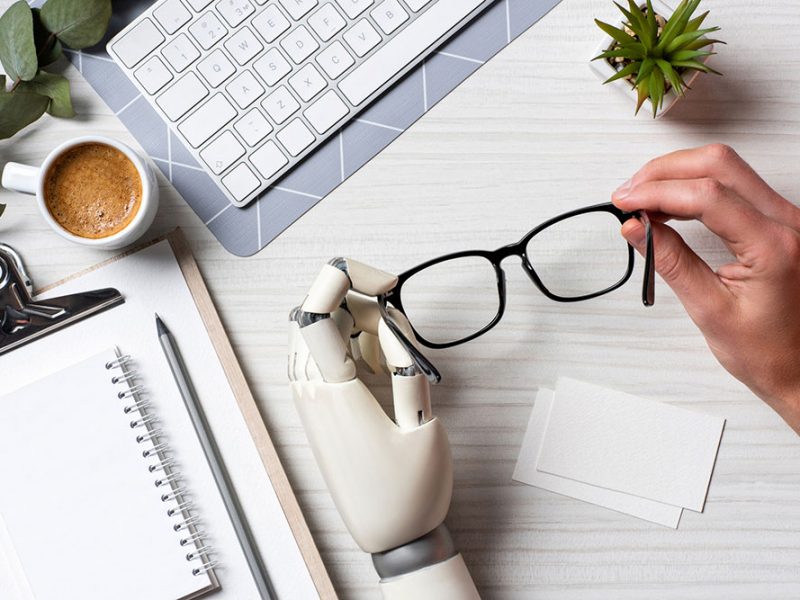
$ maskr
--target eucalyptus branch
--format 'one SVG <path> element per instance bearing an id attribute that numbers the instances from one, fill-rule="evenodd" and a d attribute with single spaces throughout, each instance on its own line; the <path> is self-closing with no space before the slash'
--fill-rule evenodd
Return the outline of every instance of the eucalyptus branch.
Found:
<path id="1" fill-rule="evenodd" d="M 71 102 L 69 81 L 61 75 L 44 70 L 62 55 L 62 46 L 80 49 L 96 45 L 106 33 L 111 15 L 111 0 L 47 0 L 40 9 L 30 7 L 25 0 L 17 0 L 0 17 L 0 60 L 10 85 L 7 91 L 4 76 L 0 88 L 0 139 L 8 138 L 38 119 L 46 112 L 57 117 L 73 117 L 74 113 Z"/>

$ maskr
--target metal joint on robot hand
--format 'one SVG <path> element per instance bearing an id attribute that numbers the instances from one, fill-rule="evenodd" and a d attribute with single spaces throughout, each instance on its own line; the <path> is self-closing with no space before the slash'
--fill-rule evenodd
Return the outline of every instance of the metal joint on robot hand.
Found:
<path id="1" fill-rule="evenodd" d="M 290 314 L 290 321 L 298 323 L 299 327 L 303 328 L 323 320 L 331 318 L 330 313 L 316 313 L 303 311 L 301 305 L 293 309 Z"/>

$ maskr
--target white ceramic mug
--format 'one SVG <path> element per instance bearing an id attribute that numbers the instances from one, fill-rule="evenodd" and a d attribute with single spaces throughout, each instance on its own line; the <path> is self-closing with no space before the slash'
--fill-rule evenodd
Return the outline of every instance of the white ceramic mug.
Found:
<path id="1" fill-rule="evenodd" d="M 133 243 L 145 233 L 154 220 L 158 207 L 158 188 L 154 171 L 140 155 L 129 147 L 113 139 L 102 136 L 84 136 L 67 141 L 51 151 L 39 168 L 12 162 L 5 164 L 0 183 L 4 188 L 24 193 L 35 195 L 41 214 L 50 227 L 64 238 L 82 245 L 104 249 L 118 249 Z M 109 236 L 94 239 L 81 237 L 68 231 L 57 222 L 47 207 L 44 195 L 45 179 L 51 166 L 64 152 L 77 146 L 92 143 L 104 144 L 120 151 L 134 164 L 141 178 L 142 186 L 142 197 L 138 211 L 130 223 L 122 230 Z"/>

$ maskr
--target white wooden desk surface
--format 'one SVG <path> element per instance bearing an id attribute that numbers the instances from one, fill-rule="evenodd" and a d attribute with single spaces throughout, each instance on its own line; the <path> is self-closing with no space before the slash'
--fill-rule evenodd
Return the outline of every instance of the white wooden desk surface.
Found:
<path id="1" fill-rule="evenodd" d="M 800 598 L 800 439 L 772 412 L 718 366 L 670 290 L 658 280 L 656 307 L 645 311 L 638 298 L 638 281 L 605 298 L 569 306 L 546 301 L 512 264 L 508 264 L 509 306 L 505 319 L 492 333 L 469 345 L 431 354 L 446 378 L 433 392 L 435 411 L 447 426 L 454 449 L 456 485 L 448 523 L 485 598 Z M 706 0 L 726 45 L 713 63 L 726 77 L 700 77 L 689 99 L 660 122 L 632 118 L 632 105 L 598 83 L 585 64 L 600 35 L 591 18 L 613 19 L 616 10 L 609 0 L 566 0 L 257 256 L 242 260 L 227 254 L 162 177 L 162 204 L 153 235 L 180 226 L 186 231 L 335 584 L 343 598 L 379 598 L 370 559 L 354 545 L 337 514 L 312 457 L 288 392 L 285 362 L 287 313 L 300 300 L 319 269 L 332 256 L 346 255 L 397 272 L 443 252 L 474 247 L 493 248 L 512 241 L 545 218 L 574 207 L 602 201 L 647 158 L 678 148 L 717 141 L 733 144 L 783 195 L 800 201 L 800 58 L 797 52 L 800 11 L 795 0 Z M 725 416 L 728 420 L 704 515 L 687 511 L 677 532 L 512 482 L 510 477 L 537 386 L 551 386 L 561 373 L 656 399 Z M 39 286 L 104 259 L 108 255 L 69 244 L 47 230 L 30 198 L 0 190 L 8 209 L 0 222 L 0 239 L 20 250 Z M 45 119 L 11 141 L 0 143 L 0 159 L 38 163 L 55 144 L 81 133 L 104 133 L 135 142 L 74 69 L 68 68 L 80 117 L 73 120 Z M 721 245 L 693 224 L 682 227 L 693 244 L 716 265 L 726 260 Z"/>

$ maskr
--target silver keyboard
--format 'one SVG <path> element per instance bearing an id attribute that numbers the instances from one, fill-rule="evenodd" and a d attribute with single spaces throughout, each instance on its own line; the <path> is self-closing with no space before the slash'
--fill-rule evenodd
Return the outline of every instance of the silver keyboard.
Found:
<path id="1" fill-rule="evenodd" d="M 434 50 L 494 0 L 160 0 L 108 43 L 107 51 L 204 168 L 235 206 L 247 205 Z"/>

